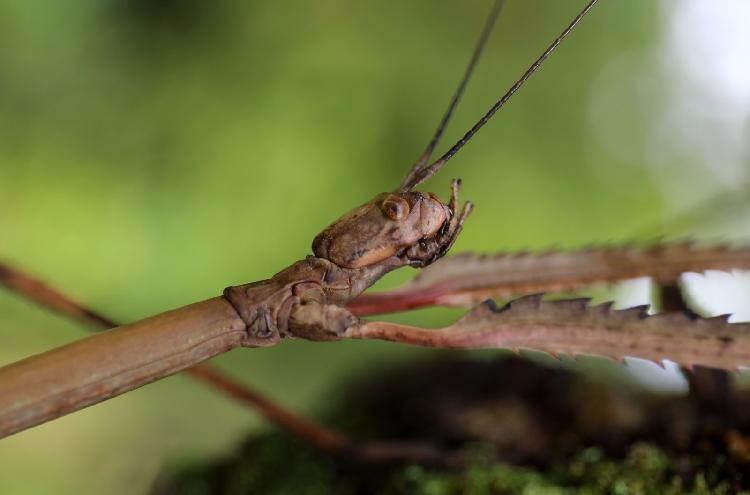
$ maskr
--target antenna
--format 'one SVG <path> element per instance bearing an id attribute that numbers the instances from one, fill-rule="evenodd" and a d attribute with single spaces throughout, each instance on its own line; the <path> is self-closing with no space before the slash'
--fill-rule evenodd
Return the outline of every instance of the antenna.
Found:
<path id="1" fill-rule="evenodd" d="M 488 16 L 478 41 L 462 79 L 459 84 L 432 138 L 424 151 L 420 156 L 404 179 L 400 187 L 401 190 L 407 190 L 411 188 L 405 186 L 410 183 L 418 172 L 427 165 L 446 128 L 461 97 L 488 40 L 502 8 L 506 0 L 496 0 Z"/>
<path id="2" fill-rule="evenodd" d="M 571 32 L 587 13 L 591 10 L 598 0 L 590 0 L 582 10 L 561 33 L 545 50 L 541 55 L 512 86 L 468 132 L 443 155 L 429 166 L 423 167 L 414 173 L 411 172 L 401 185 L 401 190 L 409 190 L 433 176 L 468 142 L 521 87 Z"/>

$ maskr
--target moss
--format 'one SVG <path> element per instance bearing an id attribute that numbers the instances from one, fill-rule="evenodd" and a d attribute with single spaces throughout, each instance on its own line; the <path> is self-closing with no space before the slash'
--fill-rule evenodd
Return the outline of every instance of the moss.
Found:
<path id="1" fill-rule="evenodd" d="M 154 493 L 165 494 L 378 495 L 569 495 L 680 495 L 734 494 L 750 485 L 750 416 L 731 423 L 725 417 L 708 414 L 688 398 L 655 397 L 613 385 L 591 383 L 576 374 L 518 360 L 478 362 L 445 359 L 435 363 L 419 363 L 386 376 L 382 372 L 339 391 L 340 402 L 332 402 L 323 423 L 337 426 L 356 438 L 403 440 L 426 439 L 445 448 L 458 448 L 471 451 L 469 466 L 461 471 L 414 466 L 361 464 L 327 457 L 298 440 L 280 432 L 252 436 L 229 458 L 187 468 L 177 468 L 157 482 Z M 738 395 L 738 411 L 750 410 L 750 400 Z"/>
<path id="2" fill-rule="evenodd" d="M 598 448 L 586 449 L 568 464 L 559 465 L 545 472 L 502 464 L 476 464 L 464 473 L 452 473 L 432 472 L 423 468 L 414 466 L 402 469 L 382 493 L 392 495 L 412 493 L 422 495 L 488 495 L 493 494 L 554 495 L 579 494 L 584 495 L 666 495 L 688 494 L 695 495 L 733 493 L 727 481 L 709 484 L 705 473 L 698 472 L 693 483 L 688 486 L 676 475 L 675 467 L 669 457 L 659 448 L 649 444 L 635 444 L 625 459 L 618 460 L 605 457 Z"/>
<path id="3" fill-rule="evenodd" d="M 599 448 L 586 448 L 570 461 L 544 470 L 490 462 L 483 455 L 476 455 L 469 468 L 463 471 L 446 471 L 417 466 L 362 466 L 335 460 L 312 450 L 295 439 L 279 433 L 272 433 L 252 439 L 232 458 L 213 465 L 180 469 L 157 484 L 156 493 L 199 495 L 215 494 L 238 495 L 262 493 L 272 495 L 353 495 L 362 494 L 395 495 L 409 494 L 414 495 L 573 495 L 717 495 L 735 493 L 728 481 L 717 478 L 716 473 L 722 471 L 724 459 L 718 458 L 693 473 L 692 481 L 685 481 L 678 474 L 679 463 L 653 444 L 635 443 L 623 460 L 606 457 Z"/>

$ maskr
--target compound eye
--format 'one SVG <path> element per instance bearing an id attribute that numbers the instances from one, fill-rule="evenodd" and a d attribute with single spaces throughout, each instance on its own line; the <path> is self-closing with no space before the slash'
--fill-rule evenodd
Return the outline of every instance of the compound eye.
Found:
<path id="1" fill-rule="evenodd" d="M 388 218 L 395 221 L 399 221 L 403 219 L 408 215 L 410 210 L 408 201 L 401 197 L 394 195 L 390 195 L 382 202 L 382 210 Z"/>

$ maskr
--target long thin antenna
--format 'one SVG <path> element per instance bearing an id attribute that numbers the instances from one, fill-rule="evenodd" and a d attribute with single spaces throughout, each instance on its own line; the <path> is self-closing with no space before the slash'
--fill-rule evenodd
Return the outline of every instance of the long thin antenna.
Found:
<path id="1" fill-rule="evenodd" d="M 506 0 L 496 0 L 488 16 L 478 41 L 462 79 L 453 96 L 448 107 L 441 120 L 431 140 L 426 148 L 402 182 L 401 189 L 406 190 L 405 186 L 414 179 L 414 177 L 429 161 L 445 130 L 464 91 L 489 37 Z"/>
<path id="2" fill-rule="evenodd" d="M 580 13 L 576 16 L 560 35 L 550 44 L 542 54 L 527 70 L 521 77 L 459 141 L 455 144 L 442 156 L 429 166 L 421 168 L 409 181 L 402 184 L 402 190 L 409 190 L 433 176 L 469 141 L 518 90 L 572 31 L 587 13 L 591 10 L 598 0 L 590 0 Z"/>

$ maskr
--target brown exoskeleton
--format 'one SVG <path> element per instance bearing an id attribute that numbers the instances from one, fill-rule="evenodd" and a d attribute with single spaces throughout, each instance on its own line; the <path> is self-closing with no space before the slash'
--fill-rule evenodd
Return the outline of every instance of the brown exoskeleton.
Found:
<path id="1" fill-rule="evenodd" d="M 380 194 L 333 223 L 313 239 L 312 254 L 267 280 L 226 289 L 224 295 L 133 323 L 0 368 L 0 438 L 182 371 L 261 411 L 278 424 L 329 453 L 367 461 L 445 462 L 450 459 L 438 450 L 379 444 L 354 449 L 354 444 L 341 435 L 294 417 L 201 361 L 238 347 L 272 346 L 285 336 L 314 340 L 377 339 L 444 348 L 530 348 L 557 356 L 561 353 L 605 355 L 618 359 L 633 355 L 654 360 L 669 357 L 687 366 L 712 366 L 731 369 L 750 362 L 750 326 L 729 325 L 724 319 L 701 319 L 666 313 L 659 317 L 647 317 L 644 308 L 615 312 L 608 304 L 592 307 L 584 300 L 546 302 L 539 295 L 522 298 L 500 308 L 487 299 L 531 292 L 575 290 L 585 285 L 649 275 L 673 293 L 672 310 L 685 306 L 676 287 L 677 279 L 684 271 L 748 267 L 748 254 L 721 249 L 696 251 L 686 245 L 664 246 L 655 250 L 609 249 L 527 256 L 453 257 L 453 269 L 438 265 L 407 290 L 374 295 L 367 304 L 357 297 L 383 275 L 401 266 L 426 267 L 450 250 L 471 210 L 470 202 L 458 208 L 459 181 L 453 181 L 450 200 L 444 204 L 435 194 L 415 191 L 415 187 L 435 174 L 511 97 L 597 1 L 590 0 L 586 7 L 498 102 L 442 157 L 429 165 L 429 160 L 455 107 L 503 2 L 497 0 L 463 79 L 432 140 L 397 190 Z M 81 306 L 32 279 L 0 264 L 0 282 L 65 314 L 105 328 L 118 326 L 115 322 Z M 480 303 L 452 326 L 430 330 L 385 322 L 360 320 L 357 316 L 430 305 L 465 305 Z M 715 390 L 729 389 L 724 374 L 705 381 Z M 720 405 L 732 402 L 721 397 Z M 370 313 L 361 309 L 370 303 Z"/>
<path id="2" fill-rule="evenodd" d="M 248 336 L 245 345 L 250 347 L 270 345 L 286 336 L 322 340 L 337 339 L 348 329 L 356 325 L 360 320 L 343 306 L 359 295 L 385 274 L 403 266 L 424 267 L 443 256 L 452 246 L 472 208 L 468 202 L 458 211 L 459 180 L 453 180 L 450 201 L 444 205 L 436 194 L 414 191 L 397 191 L 381 194 L 346 214 L 315 237 L 312 246 L 314 255 L 291 265 L 268 280 L 225 289 L 224 294 L 248 325 Z"/>
<path id="3" fill-rule="evenodd" d="M 380 194 L 368 202 L 352 210 L 320 233 L 313 241 L 314 255 L 292 265 L 268 280 L 225 289 L 224 294 L 247 325 L 248 335 L 243 345 L 251 347 L 271 345 L 286 335 L 316 340 L 330 340 L 340 338 L 343 333 L 359 323 L 359 319 L 342 306 L 356 297 L 386 273 L 402 266 L 424 267 L 438 259 L 452 246 L 472 208 L 467 202 L 459 213 L 458 206 L 459 180 L 453 180 L 450 201 L 444 205 L 436 195 L 411 190 L 416 186 L 436 174 L 512 96 L 589 11 L 598 0 L 591 0 L 571 23 L 549 46 L 521 77 L 459 141 L 433 163 L 429 161 L 462 94 L 502 7 L 503 0 L 496 0 L 465 73 L 431 141 L 395 192 Z"/>
<path id="4" fill-rule="evenodd" d="M 254 394 L 245 392 L 209 367 L 192 368 L 198 363 L 239 346 L 258 347 L 276 344 L 282 337 L 298 337 L 313 340 L 386 336 L 388 329 L 360 319 L 344 307 L 386 273 L 403 266 L 426 267 L 450 250 L 472 208 L 469 202 L 458 208 L 459 180 L 453 180 L 449 202 L 443 203 L 435 194 L 416 191 L 415 187 L 434 175 L 475 135 L 524 83 L 598 0 L 592 0 L 497 103 L 455 144 L 435 162 L 429 161 L 457 104 L 504 2 L 496 0 L 465 74 L 428 146 L 396 190 L 380 194 L 343 216 L 320 233 L 312 243 L 313 254 L 276 274 L 271 279 L 226 289 L 221 297 L 216 297 L 117 328 L 109 332 L 75 342 L 0 368 L 0 437 L 6 436 L 186 369 L 195 376 L 222 387 L 245 400 L 259 402 Z M 0 266 L 0 281 L 64 311 L 91 320 L 104 327 L 116 326 L 112 321 L 80 307 L 41 284 Z M 423 336 L 408 328 L 410 338 L 426 342 Z M 341 441 L 329 437 L 323 441 L 341 446 Z M 475 326 L 486 323 L 488 313 L 483 321 L 470 320 Z M 451 345 L 467 344 L 465 337 Z"/>

